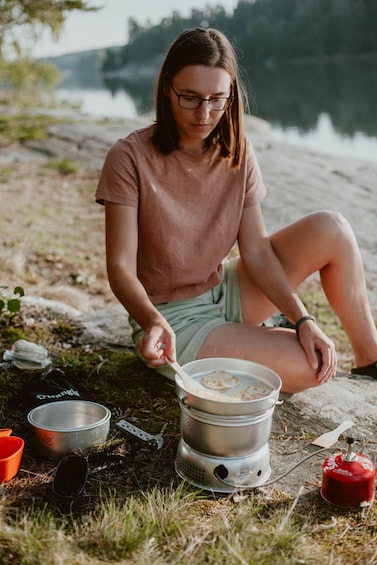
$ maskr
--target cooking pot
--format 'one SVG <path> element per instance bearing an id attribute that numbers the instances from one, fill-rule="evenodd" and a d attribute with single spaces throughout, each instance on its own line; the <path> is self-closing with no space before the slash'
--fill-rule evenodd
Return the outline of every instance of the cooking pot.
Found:
<path id="1" fill-rule="evenodd" d="M 186 406 L 181 402 L 181 431 L 183 439 L 195 450 L 210 456 L 225 457 L 240 457 L 261 449 L 268 441 L 271 429 L 274 406 L 255 415 L 227 416 L 223 417 L 215 414 L 205 413 Z"/>
<path id="2" fill-rule="evenodd" d="M 259 451 L 268 441 L 271 429 L 273 412 L 278 399 L 281 383 L 280 377 L 271 370 L 264 366 L 250 361 L 227 358 L 209 358 L 192 362 L 184 366 L 185 371 L 197 381 L 207 374 L 213 371 L 224 371 L 238 377 L 238 384 L 232 390 L 232 394 L 246 389 L 260 391 L 253 399 L 244 401 L 231 399 L 222 401 L 201 397 L 185 391 L 178 376 L 176 377 L 177 393 L 180 399 L 181 413 L 181 431 L 183 440 L 194 450 L 212 457 L 237 457 L 248 456 L 253 452 Z"/>
<path id="3" fill-rule="evenodd" d="M 108 408 L 95 402 L 80 400 L 64 400 L 38 406 L 30 411 L 27 418 L 32 427 L 36 447 L 41 454 L 49 458 L 59 458 L 74 452 L 81 451 L 104 443 L 107 439 L 110 427 L 111 413 Z"/>
<path id="4" fill-rule="evenodd" d="M 24 442 L 20 437 L 11 436 L 12 430 L 13 429 L 8 428 L 4 429 L 0 429 L 0 483 L 9 481 L 18 473 L 21 463 L 24 446 Z"/>
<path id="5" fill-rule="evenodd" d="M 199 381 L 205 375 L 214 371 L 225 371 L 235 375 L 239 378 L 239 383 L 236 388 L 240 390 L 250 387 L 263 391 L 262 395 L 249 400 L 215 400 L 201 397 L 195 393 L 188 393 L 184 388 L 182 381 L 178 375 L 175 376 L 177 396 L 184 405 L 202 412 L 224 416 L 238 416 L 263 413 L 274 407 L 277 403 L 282 383 L 277 373 L 265 366 L 251 361 L 229 358 L 207 358 L 194 361 L 184 365 L 184 369 L 193 379 Z"/>

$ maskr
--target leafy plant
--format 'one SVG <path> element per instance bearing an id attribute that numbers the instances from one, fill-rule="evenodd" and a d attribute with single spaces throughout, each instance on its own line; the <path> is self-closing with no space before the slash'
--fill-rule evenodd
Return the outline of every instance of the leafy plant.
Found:
<path id="1" fill-rule="evenodd" d="M 0 315 L 4 311 L 8 312 L 12 317 L 20 311 L 21 307 L 21 302 L 19 299 L 24 296 L 24 290 L 21 286 L 16 286 L 13 290 L 13 292 L 9 298 L 8 295 L 8 286 L 0 286 L 0 294 L 3 298 L 0 298 Z M 18 296 L 19 298 L 14 298 Z"/>

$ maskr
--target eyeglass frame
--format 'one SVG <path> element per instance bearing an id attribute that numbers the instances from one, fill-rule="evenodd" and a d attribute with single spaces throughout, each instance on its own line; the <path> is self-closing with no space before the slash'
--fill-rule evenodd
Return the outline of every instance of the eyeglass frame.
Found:
<path id="1" fill-rule="evenodd" d="M 203 98 L 199 96 L 186 94 L 178 94 L 175 89 L 171 83 L 171 87 L 178 100 L 178 104 L 180 108 L 188 110 L 196 110 L 200 108 L 203 102 L 207 102 L 209 106 L 210 111 L 224 111 L 229 108 L 231 104 L 234 100 L 234 96 L 224 97 L 217 97 Z M 181 97 L 188 98 L 197 98 L 200 102 L 196 107 L 192 108 L 188 108 L 181 105 Z M 211 102 L 214 100 L 222 100 L 227 101 L 224 108 L 220 109 L 215 109 L 211 107 Z"/>

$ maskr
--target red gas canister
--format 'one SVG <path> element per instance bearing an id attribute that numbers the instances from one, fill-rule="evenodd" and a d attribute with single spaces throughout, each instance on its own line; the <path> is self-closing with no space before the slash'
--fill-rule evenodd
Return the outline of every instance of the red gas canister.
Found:
<path id="1" fill-rule="evenodd" d="M 334 505 L 347 508 L 369 505 L 373 502 L 375 491 L 375 467 L 371 460 L 362 454 L 356 453 L 351 449 L 354 442 L 353 438 L 347 437 L 348 450 L 344 455 L 342 452 L 331 455 L 323 462 L 321 496 L 328 502 Z"/>

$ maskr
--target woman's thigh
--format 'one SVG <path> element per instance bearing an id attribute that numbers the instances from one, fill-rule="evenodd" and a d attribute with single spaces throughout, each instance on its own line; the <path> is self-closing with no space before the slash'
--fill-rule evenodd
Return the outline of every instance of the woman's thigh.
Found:
<path id="1" fill-rule="evenodd" d="M 337 238 L 338 228 L 338 214 L 330 212 L 319 212 L 310 215 L 282 229 L 270 236 L 270 240 L 273 248 L 283 267 L 287 277 L 293 289 L 297 288 L 307 277 L 323 268 L 330 261 L 333 247 L 332 242 Z M 241 257 L 238 267 L 238 272 L 243 319 L 246 323 L 255 324 L 260 324 L 276 311 L 276 307 L 272 304 L 249 276 L 243 266 Z"/>
<path id="2" fill-rule="evenodd" d="M 299 392 L 308 388 L 318 386 L 316 372 L 309 366 L 304 352 L 297 339 L 294 331 L 284 328 L 270 328 L 259 326 L 254 326 L 243 323 L 228 323 L 211 330 L 203 342 L 196 359 L 215 357 L 229 357 L 249 360 L 269 367 L 280 375 L 283 383 L 282 390 L 289 393 Z"/>

